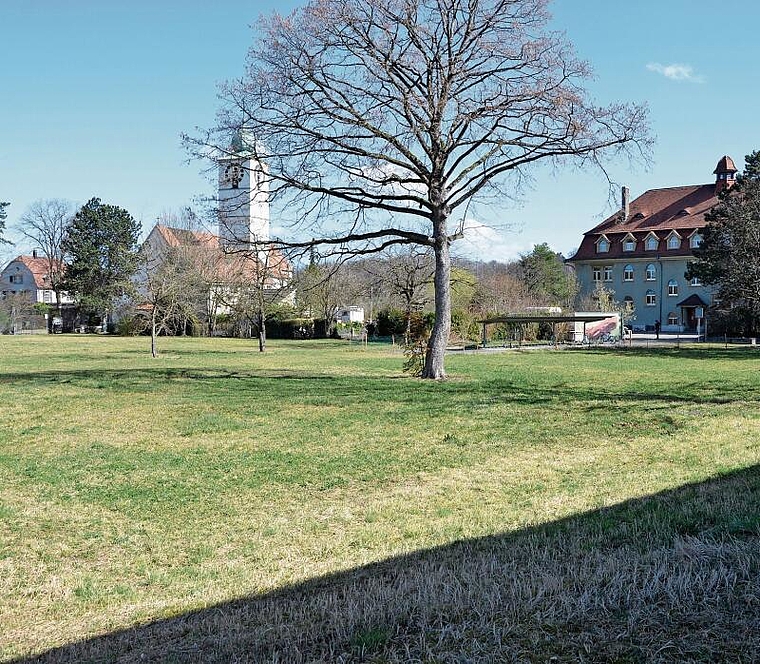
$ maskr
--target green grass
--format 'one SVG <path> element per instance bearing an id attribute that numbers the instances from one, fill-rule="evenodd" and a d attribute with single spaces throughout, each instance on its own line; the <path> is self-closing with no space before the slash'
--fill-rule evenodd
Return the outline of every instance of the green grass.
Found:
<path id="1" fill-rule="evenodd" d="M 578 583 L 567 564 L 588 565 L 588 557 L 621 562 L 627 556 L 654 557 L 671 572 L 685 547 L 716 541 L 756 546 L 760 500 L 755 467 L 760 459 L 760 363 L 753 349 L 684 348 L 652 350 L 547 351 L 453 356 L 447 360 L 451 380 L 436 385 L 403 376 L 401 355 L 386 348 L 327 342 L 302 343 L 270 342 L 270 352 L 261 356 L 249 340 L 161 339 L 159 359 L 150 358 L 146 339 L 63 337 L 0 337 L 0 660 L 22 656 L 140 624 L 155 641 L 155 660 L 194 661 L 196 647 L 219 618 L 205 607 L 250 597 L 270 629 L 259 635 L 259 661 L 333 661 L 341 647 L 346 660 L 401 661 L 413 650 L 422 661 L 446 661 L 458 644 L 477 661 L 492 661 L 499 644 L 479 649 L 489 631 L 477 617 L 502 596 L 479 588 L 482 605 L 474 607 L 442 561 L 456 560 L 461 576 L 483 579 L 490 564 L 492 577 L 510 585 L 501 570 L 507 558 L 531 577 L 510 598 L 539 605 L 530 559 L 548 575 L 553 560 L 559 586 Z M 517 631 L 541 653 L 544 641 L 584 646 L 579 634 L 593 635 L 566 606 L 569 590 L 551 606 L 566 608 L 561 621 L 550 611 L 526 632 L 517 607 L 508 618 L 490 616 L 504 645 Z M 380 609 L 386 575 L 422 573 L 432 580 L 409 591 L 428 601 L 417 613 Z M 731 473 L 732 491 L 700 506 L 700 488 L 691 498 L 672 493 L 625 504 L 623 519 L 608 507 L 681 487 Z M 199 660 L 226 661 L 252 648 L 240 634 L 254 634 L 250 606 L 228 626 L 227 651 L 216 642 Z M 353 608 L 324 615 L 326 589 L 300 584 L 336 573 Z M 133 652 L 135 634 L 69 653 L 69 662 Z M 171 620 L 161 633 L 156 620 L 202 611 L 186 633 Z M 640 644 L 603 661 L 640 661 L 652 652 Z M 389 560 L 369 593 L 363 565 Z M 462 546 L 470 546 L 471 571 L 461 569 Z M 687 657 L 713 659 L 707 644 L 703 653 L 686 652 Z M 744 562 L 744 573 L 758 562 L 743 550 Z M 556 655 L 573 659 L 580 649 Z M 568 553 L 559 563 L 554 550 Z"/>

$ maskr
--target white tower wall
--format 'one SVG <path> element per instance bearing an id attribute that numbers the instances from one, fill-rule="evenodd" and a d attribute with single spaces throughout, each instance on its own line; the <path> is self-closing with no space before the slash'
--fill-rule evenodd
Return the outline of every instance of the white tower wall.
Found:
<path id="1" fill-rule="evenodd" d="M 266 166 L 253 159 L 247 158 L 228 158 L 220 162 L 219 169 L 218 199 L 219 207 L 219 234 L 224 246 L 242 246 L 257 242 L 265 242 L 269 240 L 269 187 Z"/>

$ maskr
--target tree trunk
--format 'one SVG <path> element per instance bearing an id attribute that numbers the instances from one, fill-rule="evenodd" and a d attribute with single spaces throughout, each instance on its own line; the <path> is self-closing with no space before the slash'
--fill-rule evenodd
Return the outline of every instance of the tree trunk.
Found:
<path id="1" fill-rule="evenodd" d="M 434 243 L 435 265 L 434 283 L 435 301 L 435 323 L 426 350 L 425 365 L 421 377 L 427 379 L 442 379 L 446 377 L 444 366 L 445 351 L 448 344 L 451 326 L 450 272 L 451 268 L 449 243 L 446 226 L 446 218 L 444 214 L 439 214 L 438 218 L 434 220 Z"/>
<path id="2" fill-rule="evenodd" d="M 155 312 L 155 306 L 154 310 L 151 315 L 151 354 L 153 358 L 157 358 L 157 326 Z"/>
<path id="3" fill-rule="evenodd" d="M 266 336 L 265 317 L 260 313 L 259 320 L 258 329 L 259 351 L 262 353 L 266 351 Z"/>

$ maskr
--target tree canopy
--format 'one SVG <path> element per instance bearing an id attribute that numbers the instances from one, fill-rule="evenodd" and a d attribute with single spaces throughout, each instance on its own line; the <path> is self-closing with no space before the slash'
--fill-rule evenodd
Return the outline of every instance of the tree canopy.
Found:
<path id="1" fill-rule="evenodd" d="M 271 196 L 321 244 L 361 253 L 409 243 L 431 247 L 435 258 L 435 323 L 428 347 L 423 377 L 444 378 L 444 354 L 451 326 L 450 244 L 464 235 L 465 215 L 474 213 L 476 204 L 512 197 L 536 161 L 573 162 L 601 166 L 603 159 L 635 146 L 646 147 L 648 130 L 645 107 L 620 104 L 602 107 L 592 103 L 582 85 L 591 73 L 562 35 L 548 30 L 547 0 L 313 0 L 287 17 L 275 14 L 261 22 L 261 38 L 250 51 L 245 77 L 226 86 L 219 126 L 192 142 L 199 153 L 218 159 L 239 154 L 239 143 L 230 144 L 230 134 L 242 135 L 245 151 L 266 164 Z"/>
<path id="2" fill-rule="evenodd" d="M 34 243 L 41 251 L 48 264 L 47 268 L 50 279 L 50 284 L 56 295 L 56 303 L 60 310 L 64 267 L 63 245 L 67 230 L 72 221 L 73 213 L 73 206 L 70 202 L 60 199 L 48 199 L 33 202 L 21 217 L 17 226 L 17 230 L 21 235 Z"/>
<path id="3" fill-rule="evenodd" d="M 704 228 L 702 244 L 694 250 L 695 260 L 688 269 L 687 278 L 698 277 L 704 284 L 717 286 L 716 298 L 724 310 L 732 310 L 732 317 L 744 328 L 743 332 L 750 334 L 760 332 L 760 151 L 755 151 L 745 157 L 746 167 L 734 186 L 722 193 L 720 203 L 705 216 L 709 224 Z"/>
<path id="4" fill-rule="evenodd" d="M 574 275 L 566 270 L 564 262 L 560 256 L 550 248 L 548 244 L 544 243 L 534 246 L 533 251 L 520 257 L 520 266 L 524 282 L 529 294 L 535 297 L 538 304 L 567 307 L 571 303 L 577 292 L 577 287 Z"/>
<path id="5" fill-rule="evenodd" d="M 130 279 L 138 266 L 137 243 L 140 225 L 127 211 L 119 207 L 101 203 L 99 198 L 91 198 L 74 216 L 67 230 L 63 248 L 69 260 L 66 271 L 63 288 L 72 294 L 83 311 L 106 317 L 116 299 L 130 291 Z"/>
<path id="6" fill-rule="evenodd" d="M 8 202 L 0 202 L 0 244 L 10 244 L 10 242 L 2 237 L 5 230 L 5 221 L 7 218 L 7 213 L 6 208 L 11 204 Z"/>

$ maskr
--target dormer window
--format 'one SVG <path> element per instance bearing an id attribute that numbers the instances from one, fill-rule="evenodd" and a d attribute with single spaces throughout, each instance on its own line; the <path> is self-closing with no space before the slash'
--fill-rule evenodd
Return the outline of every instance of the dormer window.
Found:
<path id="1" fill-rule="evenodd" d="M 681 238 L 675 231 L 668 236 L 667 241 L 667 250 L 678 250 L 681 246 Z"/>
<path id="2" fill-rule="evenodd" d="M 645 249 L 648 251 L 656 251 L 659 246 L 659 239 L 655 234 L 651 234 L 646 237 L 645 243 Z"/>
<path id="3" fill-rule="evenodd" d="M 622 244 L 624 252 L 631 252 L 635 251 L 636 247 L 636 240 L 634 236 L 629 234 L 624 237 Z"/>
<path id="4" fill-rule="evenodd" d="M 698 248 L 702 244 L 703 240 L 703 236 L 698 232 L 696 232 L 690 236 L 690 248 Z"/>
<path id="5" fill-rule="evenodd" d="M 597 242 L 596 247 L 597 253 L 608 253 L 610 249 L 610 242 L 606 236 L 602 236 Z"/>

